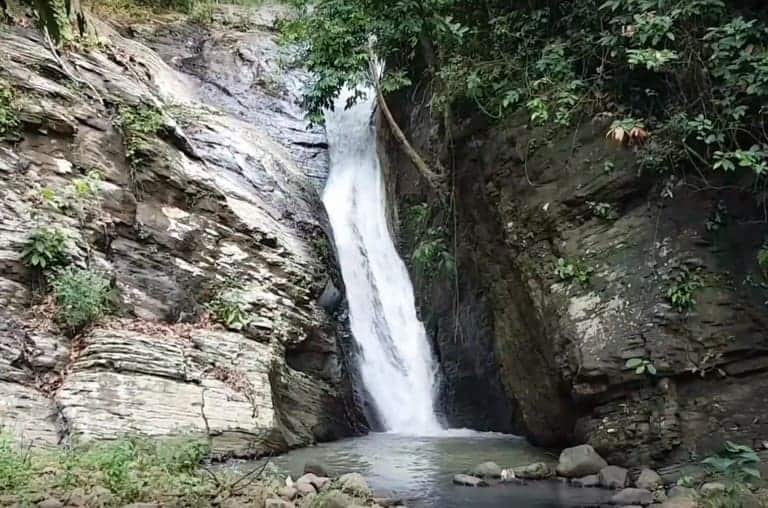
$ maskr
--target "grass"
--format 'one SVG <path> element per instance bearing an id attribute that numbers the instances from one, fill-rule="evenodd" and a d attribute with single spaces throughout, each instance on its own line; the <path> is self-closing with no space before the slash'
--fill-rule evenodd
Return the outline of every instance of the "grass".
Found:
<path id="1" fill-rule="evenodd" d="M 76 489 L 82 489 L 84 493 L 108 490 L 106 506 L 121 506 L 127 503 L 150 501 L 165 498 L 178 500 L 180 505 L 192 506 L 215 494 L 217 484 L 198 467 L 209 451 L 204 442 L 186 438 L 160 442 L 141 438 L 131 438 L 108 443 L 57 451 L 31 452 L 15 443 L 8 436 L 0 435 L 0 495 L 16 497 L 22 506 L 50 497 L 65 499 Z"/>
<path id="2" fill-rule="evenodd" d="M 159 503 L 163 506 L 197 507 L 226 505 L 230 497 L 237 506 L 261 506 L 285 483 L 281 476 L 262 467 L 256 467 L 255 474 L 223 469 L 211 470 L 203 464 L 210 452 L 207 442 L 202 439 L 184 436 L 159 440 L 142 437 L 129 437 L 114 441 L 53 450 L 28 450 L 0 430 L 0 497 L 21 507 L 35 506 L 43 499 L 56 499 L 66 505 L 74 495 L 84 496 L 86 506 L 99 506 L 103 508 L 117 508 L 133 503 Z"/>

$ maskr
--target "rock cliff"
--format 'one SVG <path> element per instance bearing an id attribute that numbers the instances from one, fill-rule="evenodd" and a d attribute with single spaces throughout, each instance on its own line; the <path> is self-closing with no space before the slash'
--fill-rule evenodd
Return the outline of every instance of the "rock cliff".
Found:
<path id="1" fill-rule="evenodd" d="M 238 456 L 257 455 L 355 433 L 361 425 L 343 355 L 343 324 L 317 304 L 329 281 L 326 224 L 318 194 L 325 175 L 327 156 L 322 132 L 305 130 L 303 115 L 295 105 L 304 78 L 300 72 L 284 68 L 272 29 L 277 10 L 266 6 L 241 29 L 218 27 L 215 31 L 171 20 L 160 26 L 136 26 L 119 32 L 95 21 L 100 40 L 55 52 L 38 31 L 21 22 L 0 27 L 0 80 L 11 92 L 19 126 L 0 143 L 0 425 L 39 446 L 137 433 L 159 436 L 189 433 L 211 436 L 216 453 Z M 119 296 L 118 312 L 72 338 L 52 320 L 52 304 L 36 274 L 23 262 L 22 252 L 33 230 L 57 227 L 71 239 L 73 263 L 108 275 Z M 220 287 L 236 284 L 250 318 L 242 331 L 212 324 L 206 307 Z M 131 151 L 120 117 L 131 108 L 150 108 L 161 113 L 161 126 L 143 141 L 140 160 Z M 73 206 L 75 186 L 95 170 L 100 176 L 87 207 Z"/>
<path id="2" fill-rule="evenodd" d="M 511 118 L 493 127 L 471 118 L 454 125 L 451 143 L 417 91 L 391 98 L 400 122 L 423 153 L 441 157 L 453 169 L 449 205 L 424 184 L 383 127 L 382 152 L 388 154 L 389 191 L 394 203 L 404 256 L 410 257 L 423 317 L 442 363 L 445 418 L 458 425 L 522 433 L 543 444 L 590 443 L 613 464 L 668 464 L 693 459 L 718 450 L 725 439 L 751 445 L 759 443 L 768 430 L 764 416 L 768 383 L 768 286 L 755 259 L 768 233 L 764 212 L 750 189 L 712 176 L 705 187 L 679 174 L 653 175 L 641 171 L 631 148 L 609 144 L 605 136 L 610 123 L 598 118 L 561 134 L 527 126 L 526 117 Z M 413 255 L 429 236 L 441 236 L 441 245 L 455 258 L 456 270 L 419 271 Z M 673 304 L 673 294 L 691 297 L 695 302 Z M 428 223 L 414 226 L 414 215 Z"/>

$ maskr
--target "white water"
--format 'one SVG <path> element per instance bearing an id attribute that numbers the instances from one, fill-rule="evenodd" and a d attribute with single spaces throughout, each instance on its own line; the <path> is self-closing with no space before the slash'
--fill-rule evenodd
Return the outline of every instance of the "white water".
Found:
<path id="1" fill-rule="evenodd" d="M 361 350 L 359 361 L 362 379 L 386 430 L 399 433 L 428 435 L 440 433 L 442 429 L 435 415 L 434 403 L 436 392 L 436 366 L 424 328 L 416 313 L 413 288 L 406 269 L 396 250 L 387 225 L 385 192 L 379 160 L 377 155 L 375 130 L 371 122 L 373 98 L 362 100 L 349 109 L 345 109 L 346 97 L 341 96 L 334 111 L 325 113 L 330 153 L 330 174 L 324 192 L 323 201 L 328 212 L 337 248 L 349 306 L 352 332 Z"/>

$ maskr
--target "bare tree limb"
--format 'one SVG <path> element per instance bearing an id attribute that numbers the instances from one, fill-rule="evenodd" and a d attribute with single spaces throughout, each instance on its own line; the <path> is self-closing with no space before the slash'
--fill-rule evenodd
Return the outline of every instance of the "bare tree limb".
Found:
<path id="1" fill-rule="evenodd" d="M 369 70 L 379 106 L 395 139 L 400 143 L 406 155 L 422 176 L 442 197 L 446 195 L 445 173 L 438 161 L 437 165 L 439 172 L 432 171 L 426 162 L 408 140 L 406 136 L 395 120 L 383 94 L 380 81 L 379 73 L 376 67 L 376 59 L 373 51 L 372 44 L 369 44 Z"/>

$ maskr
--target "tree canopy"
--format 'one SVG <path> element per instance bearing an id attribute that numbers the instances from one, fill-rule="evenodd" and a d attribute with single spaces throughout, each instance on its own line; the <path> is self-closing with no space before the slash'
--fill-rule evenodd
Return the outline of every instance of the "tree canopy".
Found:
<path id="1" fill-rule="evenodd" d="M 455 116 L 480 112 L 493 121 L 504 122 L 513 112 L 524 111 L 530 123 L 564 130 L 599 113 L 613 119 L 607 137 L 637 147 L 642 166 L 658 172 L 678 167 L 732 173 L 744 169 L 760 179 L 768 170 L 768 135 L 765 129 L 768 93 L 768 30 L 766 10 L 759 2 L 711 0 L 528 0 L 292 0 L 302 14 L 282 28 L 291 41 L 303 43 L 302 59 L 316 78 L 304 100 L 313 120 L 319 120 L 344 85 L 369 81 L 367 47 L 372 40 L 376 54 L 387 63 L 382 86 L 388 92 L 422 81 L 431 85 L 433 108 L 448 108 Z"/>

